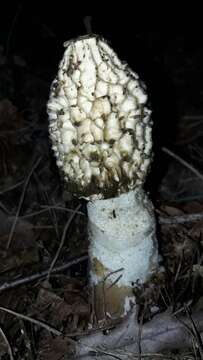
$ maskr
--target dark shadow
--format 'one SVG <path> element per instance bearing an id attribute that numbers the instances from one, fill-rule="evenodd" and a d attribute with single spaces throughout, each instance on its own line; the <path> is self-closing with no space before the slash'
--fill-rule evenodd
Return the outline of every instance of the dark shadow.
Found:
<path id="1" fill-rule="evenodd" d="M 150 107 L 153 111 L 154 131 L 153 129 L 154 147 L 154 159 L 151 171 L 147 179 L 146 188 L 150 190 L 153 199 L 157 198 L 157 189 L 167 168 L 169 158 L 160 151 L 162 146 L 170 146 L 173 142 L 176 130 L 177 111 L 175 90 L 169 74 L 165 66 L 164 61 L 168 42 L 174 35 L 161 29 L 156 32 L 141 32 L 139 28 L 136 28 L 135 17 L 128 14 L 128 16 L 117 16 L 112 19 L 112 15 L 103 17 L 94 16 L 92 19 L 92 31 L 101 35 L 109 41 L 117 53 L 120 58 L 127 62 L 132 69 L 139 74 L 140 78 L 146 83 L 148 91 Z M 20 54 L 29 66 L 29 72 L 43 81 L 43 92 L 42 97 L 45 98 L 46 90 L 48 99 L 49 86 L 54 78 L 57 67 L 63 53 L 63 42 L 69 39 L 86 33 L 83 16 L 75 16 L 69 12 L 59 9 L 54 5 L 49 4 L 49 9 L 36 5 L 27 4 L 25 1 L 21 1 L 21 6 L 20 11 L 15 7 L 9 15 L 9 20 L 5 16 L 6 32 L 2 32 L 2 39 L 4 44 L 7 45 L 9 40 L 9 55 L 16 54 Z M 25 95 L 23 91 L 23 85 L 27 80 L 24 68 L 17 67 L 13 69 L 13 75 L 15 87 L 12 98 L 18 103 L 19 101 L 21 107 Z M 12 23 L 16 16 L 15 26 L 12 28 Z M 9 39 L 8 34 L 12 30 L 12 33 Z M 22 105 L 26 108 L 26 101 Z M 43 116 L 46 117 L 45 110 L 45 106 Z"/>

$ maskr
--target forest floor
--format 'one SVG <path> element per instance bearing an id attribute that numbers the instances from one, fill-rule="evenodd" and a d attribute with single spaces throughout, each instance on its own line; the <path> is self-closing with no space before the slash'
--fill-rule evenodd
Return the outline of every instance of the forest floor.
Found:
<path id="1" fill-rule="evenodd" d="M 23 359 L 56 360 L 63 359 L 67 349 L 67 344 L 61 333 L 73 337 L 87 331 L 89 327 L 90 309 L 88 303 L 87 270 L 87 252 L 88 244 L 86 230 L 87 221 L 84 203 L 64 192 L 49 142 L 46 106 L 50 84 L 49 77 L 44 75 L 44 68 L 39 66 L 34 68 L 21 54 L 10 53 L 9 61 L 4 48 L 0 44 L 0 245 L 0 358 L 4 360 L 9 359 Z M 203 53 L 202 49 L 186 49 L 183 37 L 179 36 L 163 52 L 156 55 L 156 64 L 163 63 L 172 80 L 179 111 L 173 114 L 176 119 L 176 127 L 173 140 L 168 142 L 163 139 L 159 149 L 158 160 L 154 158 L 155 168 L 159 166 L 158 162 L 166 164 L 160 180 L 152 172 L 152 180 L 156 185 L 152 195 L 157 218 L 158 237 L 165 271 L 159 278 L 154 279 L 155 286 L 146 285 L 135 289 L 143 321 L 151 319 L 154 314 L 168 310 L 172 313 L 189 315 L 188 309 L 203 310 L 203 304 L 203 109 L 201 103 L 202 91 L 200 78 Z M 148 356 L 152 359 L 202 359 L 201 349 L 194 345 L 192 349 Z M 193 79 L 199 98 L 194 94 Z M 50 74 L 56 73 L 57 68 L 51 68 Z"/>

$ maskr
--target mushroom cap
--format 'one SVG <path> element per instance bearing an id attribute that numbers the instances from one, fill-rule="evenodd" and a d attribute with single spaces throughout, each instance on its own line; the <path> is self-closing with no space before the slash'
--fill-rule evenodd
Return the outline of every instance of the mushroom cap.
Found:
<path id="1" fill-rule="evenodd" d="M 150 117 L 151 112 L 146 105 L 147 101 L 145 86 L 139 79 L 138 75 L 130 69 L 126 63 L 120 61 L 115 53 L 105 40 L 95 35 L 91 35 L 71 40 L 64 44 L 66 48 L 63 58 L 59 65 L 58 73 L 51 86 L 50 95 L 47 107 L 49 118 L 49 129 L 52 147 L 56 157 L 56 161 L 70 192 L 74 194 L 91 200 L 95 199 L 110 198 L 129 191 L 143 184 L 151 159 L 151 149 L 152 145 L 151 132 L 152 121 Z"/>

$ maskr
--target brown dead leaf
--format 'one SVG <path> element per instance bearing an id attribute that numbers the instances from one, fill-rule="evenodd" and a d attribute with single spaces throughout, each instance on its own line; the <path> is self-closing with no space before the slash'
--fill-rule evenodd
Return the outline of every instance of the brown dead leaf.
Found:
<path id="1" fill-rule="evenodd" d="M 70 303 L 68 303 L 64 298 L 57 295 L 51 287 L 52 286 L 47 286 L 47 282 L 44 282 L 45 287 L 41 287 L 38 294 L 37 299 L 31 311 L 41 320 L 49 322 L 51 325 L 60 329 L 65 326 L 67 332 L 74 332 L 79 327 L 80 321 L 84 322 L 84 320 L 89 318 L 90 311 L 88 303 L 83 300 L 81 296 L 76 298 L 71 292 L 69 297 Z M 66 328 L 66 324 L 68 324 Z"/>
<path id="2" fill-rule="evenodd" d="M 63 328 L 63 323 L 67 321 L 68 317 L 73 313 L 73 307 L 65 302 L 63 298 L 60 297 L 51 290 L 52 289 L 42 287 L 39 291 L 37 298 L 37 299 L 31 310 L 35 317 L 36 315 L 40 320 L 50 322 L 48 323 L 59 329 Z"/>
<path id="3" fill-rule="evenodd" d="M 203 212 L 203 204 L 197 201 L 191 201 L 186 203 L 181 206 L 184 212 L 190 214 L 195 213 L 199 213 Z"/>
<path id="4" fill-rule="evenodd" d="M 51 335 L 42 338 L 40 342 L 39 355 L 39 360 L 45 360 L 49 359 L 50 360 L 60 360 L 64 358 L 65 359 L 64 355 L 66 354 L 70 354 L 70 344 L 67 338 L 58 337 L 54 339 Z"/>

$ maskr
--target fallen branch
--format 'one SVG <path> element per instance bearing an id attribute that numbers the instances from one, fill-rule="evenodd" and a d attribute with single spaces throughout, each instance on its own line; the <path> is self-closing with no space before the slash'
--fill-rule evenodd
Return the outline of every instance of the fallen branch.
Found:
<path id="1" fill-rule="evenodd" d="M 0 305 L 0 311 L 3 311 L 23 320 L 25 320 L 41 327 L 52 333 L 57 336 L 63 335 L 62 334 L 62 332 L 56 329 L 48 324 L 45 323 L 39 320 L 35 319 L 31 317 L 17 312 L 8 308 L 2 307 Z"/>
<path id="2" fill-rule="evenodd" d="M 47 276 L 50 270 L 51 269 L 47 269 L 47 270 L 42 271 L 31 275 L 26 277 L 23 277 L 13 281 L 9 282 L 5 282 L 1 285 L 0 286 L 0 293 L 2 293 L 4 291 L 12 289 L 18 287 L 18 286 L 27 284 L 34 281 L 38 280 Z M 51 272 L 53 274 L 66 270 L 72 266 L 87 260 L 88 258 L 88 256 L 87 255 L 83 255 L 79 257 L 63 264 L 58 266 L 54 267 Z"/>
<path id="3" fill-rule="evenodd" d="M 76 344 L 75 349 L 75 359 L 89 360 L 96 354 L 98 359 L 112 360 L 113 357 L 118 359 L 129 359 L 128 354 L 136 355 L 139 354 L 139 347 L 141 347 L 142 354 L 149 353 L 157 353 L 162 351 L 189 348 L 195 343 L 197 344 L 197 339 L 192 329 L 190 319 L 183 317 L 177 318 L 173 315 L 166 312 L 156 316 L 150 321 L 143 325 L 142 330 L 140 344 L 137 340 L 138 338 L 139 326 L 135 318 L 135 314 L 132 314 L 114 329 L 110 331 L 108 335 L 104 335 L 103 331 L 98 331 L 87 336 L 80 338 Z M 193 314 L 193 321 L 202 339 L 203 337 L 203 311 Z"/>
<path id="4" fill-rule="evenodd" d="M 65 336 L 68 341 L 67 346 L 68 358 L 78 360 L 92 360 L 93 356 L 100 360 L 112 360 L 112 358 L 120 360 L 127 360 L 136 358 L 140 359 L 148 357 L 153 354 L 159 355 L 159 352 L 185 349 L 194 346 L 199 350 L 198 345 L 203 338 L 203 311 L 199 311 L 188 318 L 184 317 L 176 318 L 174 315 L 167 312 L 157 315 L 150 321 L 144 324 L 142 328 L 141 336 L 139 337 L 140 327 L 136 320 L 136 316 L 135 311 L 114 328 L 105 333 L 101 330 L 94 331 L 87 335 L 72 340 L 73 335 L 64 334 L 60 331 L 45 323 L 14 311 L 4 307 L 0 307 L 0 310 L 35 324 L 41 327 L 57 336 Z M 195 324 L 195 332 L 193 331 Z M 198 339 L 197 340 L 197 333 L 198 331 Z M 192 318 L 192 327 L 191 325 Z"/>
<path id="5" fill-rule="evenodd" d="M 169 225 L 180 224 L 197 221 L 202 220 L 203 220 L 203 213 L 195 213 L 191 214 L 187 214 L 183 215 L 171 216 L 167 217 L 159 216 L 158 220 L 161 225 Z"/>
<path id="6" fill-rule="evenodd" d="M 162 151 L 169 155 L 179 162 L 180 163 L 185 167 L 195 174 L 200 180 L 203 180 L 203 174 L 198 171 L 195 167 L 183 159 L 178 155 L 177 155 L 173 152 L 167 148 L 166 147 L 162 147 Z"/>

